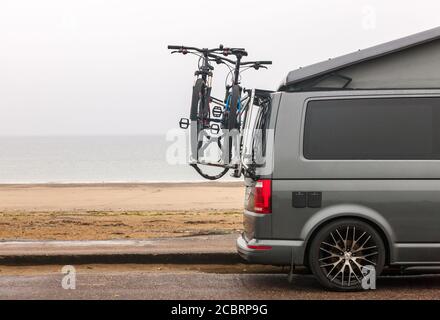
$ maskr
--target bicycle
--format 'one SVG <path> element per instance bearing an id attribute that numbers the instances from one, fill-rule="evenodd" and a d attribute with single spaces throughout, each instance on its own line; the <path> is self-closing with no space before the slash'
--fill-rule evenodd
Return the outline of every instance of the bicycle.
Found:
<path id="1" fill-rule="evenodd" d="M 240 77 L 241 73 L 251 68 L 258 70 L 273 63 L 269 61 L 241 62 L 248 54 L 244 48 L 226 48 L 221 45 L 217 48 L 212 49 L 181 46 L 168 46 L 172 53 L 191 54 L 199 57 L 198 69 L 195 73 L 196 79 L 193 89 L 191 106 L 189 119 L 182 118 L 179 123 L 181 128 L 186 129 L 190 127 L 191 155 L 190 165 L 203 177 L 209 180 L 217 180 L 223 177 L 231 169 L 235 170 L 234 175 L 239 177 L 241 173 L 237 164 L 232 162 L 232 147 L 234 140 L 233 134 L 241 131 L 241 118 L 245 113 L 246 107 L 251 101 L 251 94 L 247 90 L 247 96 L 242 97 L 243 89 L 240 85 Z M 230 69 L 226 80 L 226 90 L 225 99 L 221 100 L 211 96 L 213 71 L 212 62 L 225 65 Z M 214 139 L 223 153 L 222 163 L 207 163 L 200 160 L 200 152 L 204 146 L 204 137 L 211 143 Z M 200 169 L 199 164 L 225 168 L 218 175 L 212 175 L 205 173 Z M 221 131 L 228 133 L 215 139 L 207 134 L 206 129 L 217 134 Z M 211 111 L 210 103 L 216 103 L 215 107 Z M 225 58 L 231 55 L 235 56 L 235 60 Z M 232 75 L 230 84 L 228 84 L 228 77 Z"/>

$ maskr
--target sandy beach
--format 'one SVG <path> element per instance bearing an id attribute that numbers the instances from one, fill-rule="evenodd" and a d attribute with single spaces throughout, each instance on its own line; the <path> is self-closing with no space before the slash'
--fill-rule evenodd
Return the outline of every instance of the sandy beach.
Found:
<path id="1" fill-rule="evenodd" d="M 244 194 L 243 183 L 176 183 L 168 184 L 164 183 L 150 184 L 52 184 L 30 185 L 0 185 L 0 212 L 39 212 L 44 211 L 48 212 L 71 211 L 75 212 L 82 211 L 217 211 L 242 209 Z"/>
<path id="2" fill-rule="evenodd" d="M 167 184 L 67 184 L 57 185 L 53 184 L 31 185 L 0 185 L 0 240 L 21 239 L 44 240 L 78 240 L 137 239 L 214 234 L 222 234 L 241 231 L 242 223 L 241 214 L 244 197 L 243 183 L 197 183 Z"/>

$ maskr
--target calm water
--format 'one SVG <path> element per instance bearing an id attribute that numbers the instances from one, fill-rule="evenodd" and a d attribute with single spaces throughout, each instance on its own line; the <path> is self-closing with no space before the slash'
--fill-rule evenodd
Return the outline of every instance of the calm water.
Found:
<path id="1" fill-rule="evenodd" d="M 166 155 L 169 147 L 172 143 L 166 141 L 165 136 L 112 136 L 98 137 L 0 137 L 0 183 L 49 183 L 90 182 L 160 182 L 203 181 L 192 168 L 184 164 L 173 165 L 168 163 Z"/>

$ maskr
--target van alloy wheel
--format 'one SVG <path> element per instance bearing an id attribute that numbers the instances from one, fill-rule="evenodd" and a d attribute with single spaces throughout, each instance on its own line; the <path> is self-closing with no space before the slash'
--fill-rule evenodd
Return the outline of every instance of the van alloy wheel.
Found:
<path id="1" fill-rule="evenodd" d="M 332 224 L 320 230 L 314 240 L 311 247 L 310 258 L 311 269 L 320 282 L 325 286 L 332 289 L 348 291 L 361 289 L 362 279 L 364 278 L 363 269 L 367 267 L 374 267 L 376 271 L 377 275 L 382 271 L 385 258 L 385 250 L 383 242 L 379 234 L 370 226 L 362 221 L 352 220 L 342 220 Z"/>
<path id="2" fill-rule="evenodd" d="M 376 267 L 377 264 L 378 248 L 372 239 L 372 236 L 361 230 L 356 235 L 356 226 L 347 226 L 345 230 L 336 229 L 334 233 L 330 232 L 329 237 L 321 243 L 320 266 L 327 274 L 326 276 L 333 282 L 336 282 L 342 286 L 346 285 L 350 287 L 353 284 L 360 284 L 363 277 L 362 269 L 367 266 L 371 266 Z"/>

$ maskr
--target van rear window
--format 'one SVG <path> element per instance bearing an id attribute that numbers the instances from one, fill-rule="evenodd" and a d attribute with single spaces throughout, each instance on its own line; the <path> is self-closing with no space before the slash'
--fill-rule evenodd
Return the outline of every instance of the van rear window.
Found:
<path id="1" fill-rule="evenodd" d="M 314 160 L 440 160 L 440 98 L 435 97 L 423 98 L 410 97 L 412 98 L 383 98 L 324 100 L 310 101 L 307 106 L 304 137 L 304 155 L 306 159 Z"/>
<path id="2" fill-rule="evenodd" d="M 250 111 L 247 116 L 244 137 L 243 157 L 245 164 L 253 163 L 257 163 L 259 164 L 264 163 L 264 157 L 266 156 L 267 134 L 270 119 L 271 103 L 271 99 L 270 95 L 262 95 L 260 96 L 256 95 L 255 99 Z"/>

